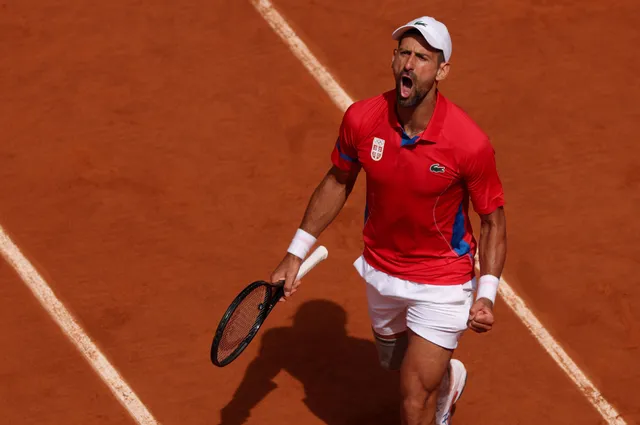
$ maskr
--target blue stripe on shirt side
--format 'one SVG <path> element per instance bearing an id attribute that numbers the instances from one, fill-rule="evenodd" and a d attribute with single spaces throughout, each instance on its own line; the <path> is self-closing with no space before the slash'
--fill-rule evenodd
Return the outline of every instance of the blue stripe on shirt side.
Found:
<path id="1" fill-rule="evenodd" d="M 463 240 L 465 229 L 465 223 L 463 211 L 463 204 L 461 203 L 457 213 L 454 221 L 452 234 L 451 245 L 454 251 L 460 256 L 464 255 L 470 252 L 470 244 Z"/>

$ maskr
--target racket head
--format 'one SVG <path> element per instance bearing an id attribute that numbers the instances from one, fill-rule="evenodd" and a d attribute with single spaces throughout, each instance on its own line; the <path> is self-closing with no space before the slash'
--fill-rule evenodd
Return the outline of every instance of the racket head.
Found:
<path id="1" fill-rule="evenodd" d="M 213 364 L 219 367 L 224 367 L 236 359 L 251 342 L 275 305 L 284 293 L 284 281 L 275 284 L 264 281 L 257 281 L 250 284 L 239 293 L 228 307 L 218 325 L 211 348 L 210 356 Z"/>

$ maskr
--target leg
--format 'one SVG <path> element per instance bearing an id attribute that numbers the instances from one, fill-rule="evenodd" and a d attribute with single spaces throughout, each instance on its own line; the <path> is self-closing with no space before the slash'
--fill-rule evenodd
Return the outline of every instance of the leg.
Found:
<path id="1" fill-rule="evenodd" d="M 401 362 L 401 391 L 403 399 L 402 425 L 450 425 L 454 406 L 466 384 L 466 371 L 460 361 L 450 359 L 467 324 L 468 313 L 471 306 L 473 285 L 469 282 L 463 285 L 449 286 L 437 286 L 420 284 L 392 277 L 372 268 L 361 257 L 353 264 L 366 283 L 368 306 L 381 364 L 388 369 L 396 369 Z"/>
<path id="2" fill-rule="evenodd" d="M 395 371 L 400 369 L 408 344 L 408 335 L 407 331 L 392 335 L 387 336 L 378 334 L 375 330 L 373 330 L 380 363 L 383 368 Z"/>
<path id="3" fill-rule="evenodd" d="M 381 293 L 379 287 L 388 277 L 379 272 L 368 270 L 364 277 L 368 278 L 365 282 L 369 313 L 380 365 L 387 370 L 399 370 L 406 350 L 408 342 L 406 321 L 407 307 L 407 301 L 388 294 Z"/>
<path id="4" fill-rule="evenodd" d="M 472 299 L 472 286 L 470 281 L 468 284 L 450 287 L 434 287 L 419 285 L 407 289 L 413 301 L 408 307 L 407 324 L 409 330 L 409 345 L 401 371 L 401 386 L 403 398 L 403 425 L 450 425 L 454 406 L 461 394 L 466 383 L 467 372 L 461 362 L 451 359 L 453 352 L 457 347 L 459 339 L 465 330 Z"/>
<path id="5" fill-rule="evenodd" d="M 439 388 L 449 364 L 452 354 L 452 350 L 441 347 L 421 337 L 411 330 L 408 330 L 408 346 L 404 360 L 401 367 L 401 392 L 403 400 L 402 411 L 402 425 L 435 425 L 435 417 L 437 400 L 439 393 Z"/>

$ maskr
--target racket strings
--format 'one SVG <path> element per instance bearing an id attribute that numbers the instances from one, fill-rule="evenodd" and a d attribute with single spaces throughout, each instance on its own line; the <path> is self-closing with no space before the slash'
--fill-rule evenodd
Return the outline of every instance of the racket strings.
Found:
<path id="1" fill-rule="evenodd" d="M 222 362 L 236 350 L 239 346 L 249 335 L 263 313 L 270 295 L 270 291 L 268 287 L 261 285 L 248 294 L 235 309 L 228 321 L 223 332 L 219 343 L 217 355 L 218 360 Z"/>

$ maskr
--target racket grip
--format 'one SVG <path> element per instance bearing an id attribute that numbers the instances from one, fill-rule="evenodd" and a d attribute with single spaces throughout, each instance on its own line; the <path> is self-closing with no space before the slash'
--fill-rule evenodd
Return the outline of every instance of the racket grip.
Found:
<path id="1" fill-rule="evenodd" d="M 325 246 L 320 246 L 310 255 L 309 255 L 301 265 L 296 280 L 300 280 L 312 269 L 322 261 L 328 257 L 328 251 Z"/>

